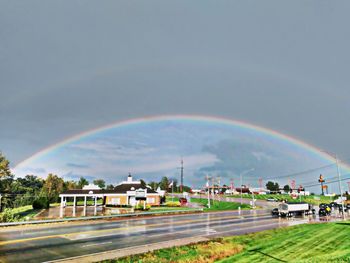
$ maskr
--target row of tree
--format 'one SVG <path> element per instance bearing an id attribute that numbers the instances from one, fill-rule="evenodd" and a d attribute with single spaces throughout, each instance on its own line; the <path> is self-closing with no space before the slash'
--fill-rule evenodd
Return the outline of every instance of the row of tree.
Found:
<path id="1" fill-rule="evenodd" d="M 70 189 L 82 189 L 84 186 L 89 184 L 88 180 L 82 177 L 77 181 L 71 180 L 66 181 L 62 178 L 54 174 L 49 174 L 45 180 L 34 175 L 27 175 L 23 178 L 15 178 L 10 169 L 10 163 L 0 151 L 0 179 L 1 209 L 10 208 L 33 204 L 35 200 L 40 199 L 47 200 L 47 203 L 54 203 L 59 201 L 59 194 Z M 97 179 L 92 182 L 101 188 L 114 189 L 113 185 L 106 186 L 104 179 Z"/>
<path id="2" fill-rule="evenodd" d="M 180 185 L 178 185 L 178 183 L 177 179 L 173 178 L 169 178 L 165 176 L 163 176 L 160 182 L 151 181 L 148 185 L 154 190 L 158 190 L 158 186 L 161 190 L 170 191 L 171 193 L 172 189 L 174 192 L 180 192 Z M 188 186 L 183 185 L 185 186 L 182 187 L 183 192 L 190 192 L 191 190 L 192 189 Z"/>
<path id="3" fill-rule="evenodd" d="M 65 180 L 57 175 L 53 174 L 49 174 L 45 179 L 43 179 L 34 175 L 27 175 L 23 178 L 15 178 L 10 169 L 10 163 L 0 151 L 0 193 L 2 197 L 0 201 L 1 203 L 1 209 L 6 208 L 10 208 L 33 204 L 36 199 L 45 200 L 46 203 L 54 203 L 59 201 L 59 194 L 67 190 L 76 189 L 82 189 L 84 186 L 89 184 L 89 182 L 86 178 L 82 177 L 77 181 L 71 180 Z M 176 192 L 180 191 L 177 180 L 173 178 L 164 177 L 158 182 L 153 181 L 149 183 L 150 187 L 154 190 L 160 189 L 168 191 L 172 189 Z M 103 179 L 96 179 L 91 182 L 101 188 L 110 190 L 115 188 L 112 184 L 107 185 Z M 183 191 L 189 192 L 191 187 L 183 186 Z M 146 185 L 146 184 L 142 179 L 141 184 Z"/>

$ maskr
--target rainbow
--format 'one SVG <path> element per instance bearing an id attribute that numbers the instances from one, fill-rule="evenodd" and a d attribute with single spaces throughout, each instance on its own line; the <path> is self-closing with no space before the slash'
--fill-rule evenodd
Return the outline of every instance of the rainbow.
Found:
<path id="1" fill-rule="evenodd" d="M 130 119 L 109 124 L 90 130 L 86 131 L 65 139 L 59 142 L 41 150 L 30 157 L 22 161 L 15 166 L 14 169 L 18 169 L 28 164 L 36 159 L 60 148 L 68 144 L 108 129 L 153 122 L 159 122 L 169 120 L 193 121 L 218 123 L 222 124 L 231 125 L 244 129 L 261 133 L 302 148 L 314 154 L 320 158 L 329 162 L 335 162 L 334 157 L 318 148 L 292 136 L 280 133 L 274 130 L 266 128 L 249 123 L 238 120 L 234 120 L 221 117 L 212 116 L 190 115 L 161 115 L 157 116 Z M 342 167 L 350 171 L 350 167 L 347 163 L 342 163 Z"/>

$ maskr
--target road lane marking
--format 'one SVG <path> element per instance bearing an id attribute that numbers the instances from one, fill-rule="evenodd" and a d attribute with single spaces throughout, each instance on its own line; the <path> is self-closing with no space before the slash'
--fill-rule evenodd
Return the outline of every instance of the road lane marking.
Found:
<path id="1" fill-rule="evenodd" d="M 101 245 L 110 244 L 113 242 L 111 241 L 109 242 L 96 243 L 83 245 L 80 247 L 86 247 L 97 246 Z"/>
<path id="2" fill-rule="evenodd" d="M 183 238 L 178 238 L 176 239 L 158 242 L 152 242 L 147 244 L 117 249 L 106 251 L 77 256 L 66 258 L 49 261 L 45 262 L 46 263 L 67 262 L 77 259 L 84 263 L 84 259 L 90 258 L 96 256 L 100 257 L 102 255 L 113 255 L 108 257 L 108 256 L 104 258 L 104 260 L 117 258 L 116 257 L 116 256 L 111 254 L 120 252 L 124 250 L 135 250 L 139 248 L 147 247 L 147 251 L 149 251 L 149 247 L 152 245 L 159 245 L 168 243 L 170 241 L 174 243 L 178 241 L 183 240 L 199 238 L 205 238 L 205 236 L 201 235 L 195 235 L 195 236 Z M 275 224 L 268 224 L 263 226 L 266 226 L 264 227 L 275 226 Z M 230 232 L 239 231 L 237 230 L 234 230 L 230 231 L 225 231 L 226 233 Z M 247 228 L 249 227 L 241 229 L 242 231 L 247 230 L 250 228 Z M 210 235 L 205 235 L 207 236 L 216 235 L 214 234 L 208 234 Z M 162 249 L 158 248 L 157 249 L 153 249 L 150 251 Z M 193 241 L 188 243 L 188 244 L 193 243 Z M 206 241 L 211 239 L 205 239 Z M 204 240 L 199 240 L 201 241 L 196 241 L 199 242 Z M 257 225 L 256 227 L 252 227 L 254 228 L 258 227 Z"/>
<path id="3" fill-rule="evenodd" d="M 220 227 L 225 227 L 229 226 L 229 225 L 234 226 L 242 224 L 247 224 L 259 222 L 263 222 L 265 220 L 253 220 L 248 222 L 234 223 L 232 223 L 240 219 L 233 219 L 231 220 L 226 220 L 221 223 L 231 223 L 228 225 L 220 226 L 215 226 L 215 228 Z M 211 221 L 205 222 L 206 221 L 196 223 L 188 224 L 187 227 L 192 227 L 200 225 L 205 225 L 203 226 L 207 227 L 211 224 L 214 224 L 220 222 L 219 220 L 213 220 L 215 221 Z M 96 235 L 82 236 L 75 238 L 68 238 L 73 241 L 79 240 L 90 239 L 100 237 L 102 233 L 96 233 Z M 163 230 L 172 229 L 172 224 L 168 226 L 159 228 L 156 228 L 156 230 Z M 117 234 L 115 233 L 112 233 L 108 234 L 103 234 L 102 237 L 113 236 Z M 259 217 L 259 219 L 268 218 L 269 222 L 272 219 L 268 217 Z M 146 230 L 151 231 L 151 229 L 141 229 L 141 231 L 147 232 L 148 231 Z M 178 231 L 173 231 L 171 233 L 180 232 Z M 197 228 L 199 229 L 194 229 L 197 230 L 201 230 L 201 228 Z M 155 234 L 158 235 L 163 235 L 164 233 L 160 234 Z M 187 228 L 185 231 L 189 231 Z M 168 234 L 169 232 L 165 232 Z M 173 227 L 176 228 L 176 227 L 177 226 Z"/>
<path id="4" fill-rule="evenodd" d="M 106 229 L 98 230 L 94 230 L 82 232 L 71 233 L 63 235 L 66 238 L 70 240 L 75 240 L 86 239 L 90 236 L 96 233 L 101 234 L 106 231 L 108 233 L 104 235 L 107 236 L 115 235 L 115 233 L 110 233 L 111 231 L 118 230 L 128 230 L 140 228 L 143 229 L 160 226 L 164 226 L 166 224 L 162 223 L 155 223 L 157 224 L 141 225 L 131 226 L 125 227 Z M 267 215 L 271 214 L 267 214 L 263 216 L 261 215 L 257 216 L 253 216 L 245 218 L 240 216 L 230 216 L 212 219 L 204 218 L 199 219 L 185 220 L 177 222 L 173 222 L 168 226 L 185 224 L 199 222 L 204 222 L 204 223 L 208 222 L 213 223 L 218 221 L 222 221 L 222 219 L 238 219 L 236 220 L 248 219 L 263 218 Z M 76 239 L 75 236 L 79 236 Z M 94 239 L 94 236 L 90 237 Z M 1 246 L 1 241 L 0 244 Z"/>
<path id="5" fill-rule="evenodd" d="M 163 223 L 156 223 L 158 224 L 140 225 L 133 226 L 114 228 L 98 230 L 94 230 L 81 232 L 76 232 L 64 234 L 59 234 L 44 236 L 35 237 L 20 239 L 1 241 L 0 242 L 0 246 L 13 244 L 26 242 L 30 241 L 34 241 L 46 239 L 57 238 L 65 238 L 71 240 L 75 240 L 68 238 L 71 236 L 84 234 L 85 235 L 96 233 L 106 232 L 110 232 L 116 230 L 120 231 L 121 230 L 125 230 L 139 228 L 147 228 L 159 226 L 163 226 L 165 224 Z M 172 222 L 172 225 L 175 225 L 187 223 L 204 221 L 208 221 L 208 218 L 201 218 L 199 219 L 185 220 L 177 222 Z M 218 221 L 218 220 L 234 218 L 238 219 L 242 219 L 241 216 L 227 216 L 225 217 L 216 217 L 212 219 L 209 218 L 209 221 L 213 220 L 212 222 Z M 265 215 L 269 215 L 269 213 L 265 213 L 267 214 L 251 215 L 247 215 L 246 219 L 251 219 L 258 218 Z"/>

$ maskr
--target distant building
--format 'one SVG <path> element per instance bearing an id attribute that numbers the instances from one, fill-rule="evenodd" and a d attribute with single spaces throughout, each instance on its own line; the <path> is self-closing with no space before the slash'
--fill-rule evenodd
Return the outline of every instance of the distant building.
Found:
<path id="1" fill-rule="evenodd" d="M 84 198 L 84 206 L 86 206 L 86 202 L 87 198 L 91 198 L 95 200 L 95 207 L 97 204 L 97 199 L 103 199 L 103 205 L 127 206 L 125 205 L 136 206 L 138 201 L 145 202 L 149 205 L 154 206 L 160 206 L 160 194 L 144 185 L 141 184 L 141 181 L 134 181 L 130 173 L 126 180 L 117 185 L 114 189 L 110 190 L 102 189 L 95 185 L 90 185 L 86 186 L 82 189 L 78 189 L 68 190 L 60 194 L 61 200 L 61 206 L 65 206 L 67 198 L 73 198 L 74 202 L 73 203 L 76 207 L 77 198 Z"/>

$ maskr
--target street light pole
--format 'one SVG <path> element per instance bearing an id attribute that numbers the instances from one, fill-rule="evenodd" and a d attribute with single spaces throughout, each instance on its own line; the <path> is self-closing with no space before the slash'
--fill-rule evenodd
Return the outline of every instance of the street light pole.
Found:
<path id="1" fill-rule="evenodd" d="M 207 194 L 208 202 L 208 207 L 210 210 L 211 205 L 210 207 L 210 190 L 209 192 L 210 187 L 209 182 L 210 178 L 207 174 L 206 178 L 207 180 L 206 187 L 207 185 L 208 196 Z"/>
<path id="2" fill-rule="evenodd" d="M 340 194 L 342 208 L 343 220 L 345 220 L 346 219 L 345 214 L 344 204 L 342 188 L 341 183 L 341 173 L 339 168 L 339 164 L 338 157 L 336 153 L 331 153 L 327 151 L 321 151 L 324 152 L 331 156 L 335 159 L 336 163 L 337 170 L 338 182 Z"/>
<path id="3" fill-rule="evenodd" d="M 244 175 L 250 172 L 256 170 L 253 168 L 250 169 L 245 171 L 241 173 L 240 172 L 240 177 L 241 191 L 241 198 L 240 202 L 242 206 L 243 201 L 242 203 L 242 190 L 243 186 L 242 179 L 243 175 Z"/>
<path id="4" fill-rule="evenodd" d="M 340 193 L 342 208 L 343 220 L 345 220 L 345 218 L 344 203 L 343 196 L 341 182 L 341 175 L 339 167 L 339 163 L 338 161 L 337 154 L 335 154 L 336 165 L 337 169 L 338 180 Z"/>

